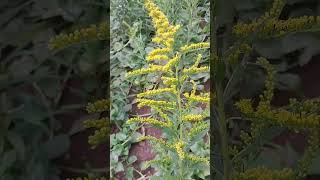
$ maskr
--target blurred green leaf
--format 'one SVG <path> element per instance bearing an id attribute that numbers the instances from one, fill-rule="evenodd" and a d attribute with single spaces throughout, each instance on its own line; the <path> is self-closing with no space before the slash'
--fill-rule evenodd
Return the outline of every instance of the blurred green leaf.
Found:
<path id="1" fill-rule="evenodd" d="M 60 156 L 67 151 L 70 145 L 70 140 L 69 136 L 64 134 L 60 134 L 60 135 L 55 136 L 51 139 L 48 140 L 42 147 L 44 151 L 49 159 L 53 159 L 58 157 Z"/>

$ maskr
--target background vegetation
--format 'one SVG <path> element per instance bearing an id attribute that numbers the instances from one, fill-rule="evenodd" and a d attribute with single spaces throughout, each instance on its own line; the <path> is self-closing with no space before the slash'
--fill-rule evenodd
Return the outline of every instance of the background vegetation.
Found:
<path id="1" fill-rule="evenodd" d="M 82 121 L 91 117 L 84 111 L 86 103 L 105 97 L 108 88 L 105 77 L 109 70 L 104 65 L 109 63 L 106 55 L 110 49 L 111 91 L 112 103 L 111 118 L 113 130 L 110 137 L 111 149 L 111 177 L 122 179 L 145 176 L 137 166 L 132 165 L 140 160 L 128 152 L 141 134 L 134 131 L 142 127 L 133 125 L 129 126 L 123 125 L 129 115 L 136 114 L 134 107 L 134 94 L 151 85 L 144 82 L 153 82 L 152 77 L 141 77 L 129 82 L 123 77 L 126 71 L 144 66 L 144 58 L 149 46 L 152 29 L 150 22 L 142 7 L 142 0 L 111 0 L 111 48 L 107 47 L 104 42 L 91 42 L 51 53 L 48 48 L 48 39 L 61 32 L 68 32 L 94 24 L 98 24 L 107 18 L 108 6 L 109 2 L 102 0 L 79 1 L 73 0 L 18 0 L 14 1 L 4 0 L 0 3 L 0 104 L 0 179 L 10 180 L 21 179 L 59 179 L 103 172 L 107 163 L 99 161 L 105 154 L 106 150 L 102 148 L 91 152 L 99 152 L 98 159 L 96 153 L 91 153 L 91 158 L 81 158 L 83 154 L 89 155 L 87 137 L 91 132 L 83 130 Z M 315 32 L 307 32 L 254 43 L 255 55 L 263 55 L 275 63 L 278 72 L 276 85 L 279 98 L 286 95 L 312 97 L 319 96 L 319 90 L 316 69 L 309 68 L 317 61 L 319 50 L 319 34 Z M 189 22 L 186 8 L 182 7 L 183 3 L 167 0 L 157 0 L 157 2 L 173 22 L 182 23 L 191 29 L 190 40 L 201 41 L 209 36 L 208 24 L 209 20 L 208 1 L 198 0 L 195 16 L 200 17 L 198 22 Z M 304 134 L 285 134 L 277 139 L 270 150 L 259 155 L 260 163 L 275 167 L 279 167 L 285 163 L 289 164 L 297 160 L 304 148 L 303 139 L 298 141 Z M 227 19 L 231 14 L 236 13 L 236 21 L 249 21 L 261 15 L 271 4 L 272 0 L 232 0 L 230 11 L 226 9 L 221 19 Z M 316 0 L 288 0 L 280 19 L 307 15 L 320 15 L 320 3 Z M 243 97 L 254 97 L 263 87 L 263 74 L 253 69 L 243 81 L 241 93 Z M 309 173 L 319 174 L 320 157 L 316 156 Z M 276 102 L 280 104 L 287 103 L 285 98 Z M 233 134 L 237 134 L 239 129 L 235 128 Z M 93 167 L 92 163 L 98 164 L 99 168 Z M 201 151 L 201 145 L 195 149 Z M 209 77 L 198 77 L 206 79 Z"/>
<path id="2" fill-rule="evenodd" d="M 106 172 L 96 168 L 105 168 L 107 162 L 98 163 L 92 159 L 84 156 L 90 156 L 88 150 L 87 137 L 89 130 L 85 132 L 81 122 L 85 119 L 89 118 L 85 111 L 85 106 L 88 102 L 99 98 L 105 95 L 107 85 L 104 76 L 107 72 L 107 68 L 100 68 L 107 63 L 106 53 L 107 47 L 103 42 L 93 42 L 89 44 L 81 44 L 69 49 L 58 51 L 49 51 L 48 46 L 49 39 L 62 32 L 67 32 L 106 20 L 109 2 L 101 0 L 86 1 L 60 0 L 45 1 L 39 0 L 20 0 L 14 1 L 6 0 L 0 2 L 0 51 L 0 94 L 1 100 L 0 115 L 0 179 L 13 180 L 23 179 L 40 180 L 62 179 L 79 175 L 83 176 L 90 172 Z M 104 157 L 106 151 L 99 154 Z"/>

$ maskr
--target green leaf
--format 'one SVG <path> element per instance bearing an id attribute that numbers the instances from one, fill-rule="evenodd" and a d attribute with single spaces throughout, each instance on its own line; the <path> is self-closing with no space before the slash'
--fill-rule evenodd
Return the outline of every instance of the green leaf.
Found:
<path id="1" fill-rule="evenodd" d="M 67 152 L 68 149 L 70 145 L 70 140 L 68 135 L 64 134 L 60 134 L 60 135 L 55 136 L 51 139 L 46 142 L 42 147 L 44 151 L 49 159 L 53 159 L 58 157 L 62 155 L 63 153 Z"/>
<path id="2" fill-rule="evenodd" d="M 118 162 L 116 168 L 115 167 L 115 172 L 119 172 L 124 171 L 124 167 L 122 163 L 120 162 Z"/>
<path id="3" fill-rule="evenodd" d="M 7 138 L 8 140 L 14 148 L 14 149 L 17 153 L 18 156 L 20 160 L 24 160 L 25 152 L 26 150 L 24 142 L 22 138 L 19 134 L 12 131 L 9 131 L 7 135 Z"/>
<path id="4" fill-rule="evenodd" d="M 2 176 L 4 172 L 14 164 L 16 160 L 16 152 L 13 150 L 12 150 L 5 152 L 2 156 L 2 158 L 0 162 L 0 176 Z"/>
<path id="5" fill-rule="evenodd" d="M 127 135 L 125 133 L 121 132 L 117 133 L 116 136 L 117 140 L 122 141 L 126 140 L 127 139 Z"/>
<path id="6" fill-rule="evenodd" d="M 301 80 L 299 76 L 295 74 L 287 73 L 283 74 L 277 74 L 276 77 L 277 82 L 276 83 L 276 87 L 281 90 L 298 90 L 301 86 Z"/>
<path id="7" fill-rule="evenodd" d="M 316 156 L 313 160 L 311 165 L 309 169 L 309 174 L 313 174 L 315 175 L 320 174 L 320 151 L 318 150 L 316 154 Z"/>
<path id="8" fill-rule="evenodd" d="M 137 157 L 133 155 L 129 157 L 128 160 L 129 165 L 130 164 L 134 163 L 137 159 Z"/>
<path id="9" fill-rule="evenodd" d="M 131 142 L 134 143 L 139 142 L 138 139 L 138 138 L 142 136 L 142 134 L 138 132 L 134 132 L 131 137 Z"/>
<path id="10" fill-rule="evenodd" d="M 127 167 L 126 174 L 126 178 L 129 179 L 134 179 L 133 172 L 133 167 L 129 167 L 128 169 Z"/>

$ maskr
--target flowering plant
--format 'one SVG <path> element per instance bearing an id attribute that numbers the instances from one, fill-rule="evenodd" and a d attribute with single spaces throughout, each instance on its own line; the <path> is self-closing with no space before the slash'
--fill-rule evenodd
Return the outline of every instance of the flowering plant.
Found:
<path id="1" fill-rule="evenodd" d="M 209 93 L 198 93 L 197 88 L 198 82 L 191 79 L 192 75 L 200 73 L 209 73 L 209 67 L 201 65 L 203 60 L 201 53 L 194 54 L 211 46 L 208 42 L 204 42 L 189 44 L 179 47 L 175 46 L 176 34 L 182 26 L 178 25 L 172 25 L 164 14 L 156 4 L 150 0 L 145 0 L 144 5 L 149 14 L 156 30 L 156 34 L 152 41 L 159 46 L 147 55 L 146 60 L 148 63 L 148 67 L 134 70 L 126 74 L 127 78 L 144 74 L 158 74 L 160 82 L 151 89 L 145 92 L 139 93 L 137 96 L 138 107 L 149 106 L 152 110 L 154 114 L 150 117 L 134 117 L 129 119 L 126 123 L 145 123 L 160 128 L 165 133 L 163 138 L 158 138 L 151 136 L 140 136 L 139 141 L 148 140 L 155 146 L 154 150 L 159 152 L 157 158 L 146 163 L 146 166 L 151 165 L 155 165 L 162 170 L 158 172 L 158 176 L 168 179 L 174 177 L 181 179 L 191 178 L 192 173 L 195 169 L 196 165 L 209 167 L 209 157 L 197 155 L 191 152 L 190 147 L 199 139 L 203 137 L 208 132 L 209 126 L 208 118 L 209 116 Z M 194 61 L 192 65 L 188 65 L 184 60 L 186 56 L 193 57 Z M 201 104 L 203 108 L 199 106 Z"/>

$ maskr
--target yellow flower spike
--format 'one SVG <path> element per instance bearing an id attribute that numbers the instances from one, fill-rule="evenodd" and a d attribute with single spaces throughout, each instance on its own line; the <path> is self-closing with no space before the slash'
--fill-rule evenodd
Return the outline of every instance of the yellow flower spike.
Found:
<path id="1" fill-rule="evenodd" d="M 99 145 L 102 143 L 106 142 L 108 137 L 109 137 L 109 128 L 106 126 L 99 129 L 100 130 L 95 130 L 94 134 L 89 136 L 88 138 L 88 142 L 91 146 L 92 149 L 94 149 Z"/>
<path id="2" fill-rule="evenodd" d="M 188 45 L 186 45 L 180 48 L 180 50 L 184 53 L 185 53 L 196 50 L 210 48 L 210 43 L 208 42 L 203 42 L 199 43 L 196 43 Z"/>
<path id="3" fill-rule="evenodd" d="M 194 163 L 206 163 L 204 164 L 209 165 L 209 158 L 206 158 L 198 156 L 191 154 L 187 154 L 186 156 L 186 160 L 187 159 Z"/>
<path id="4" fill-rule="evenodd" d="M 182 116 L 182 120 L 184 121 L 193 122 L 202 121 L 206 116 L 198 114 L 188 114 L 190 115 L 186 115 Z"/>
<path id="5" fill-rule="evenodd" d="M 161 79 L 165 85 L 172 86 L 173 85 L 177 85 L 178 83 L 178 79 L 177 78 L 167 77 L 161 77 Z"/>
<path id="6" fill-rule="evenodd" d="M 197 68 L 200 63 L 201 59 L 202 59 L 202 55 L 200 54 L 198 54 L 195 62 L 193 66 L 191 67 L 196 68 Z"/>
<path id="7" fill-rule="evenodd" d="M 100 128 L 107 127 L 108 125 L 108 119 L 106 118 L 100 118 L 102 119 L 94 120 L 85 120 L 84 123 L 84 127 L 89 128 Z"/>
<path id="8" fill-rule="evenodd" d="M 138 108 L 140 108 L 144 106 L 148 106 L 153 107 L 153 106 L 158 107 L 162 107 L 160 108 L 165 109 L 170 110 L 175 109 L 176 105 L 176 103 L 174 102 L 170 102 L 158 100 L 142 99 L 137 99 L 138 104 Z"/>
<path id="9" fill-rule="evenodd" d="M 152 41 L 158 44 L 162 44 L 169 48 L 171 48 L 173 45 L 174 41 L 174 37 L 176 33 L 180 28 L 180 26 L 178 25 L 174 26 L 170 25 L 168 18 L 165 16 L 163 12 L 161 12 L 160 8 L 150 0 L 146 0 L 145 3 L 144 3 L 147 10 L 149 13 L 150 18 L 151 17 L 153 24 L 156 30 L 156 37 L 153 38 Z"/>
<path id="10" fill-rule="evenodd" d="M 146 60 L 148 61 L 161 60 L 162 61 L 167 60 L 170 58 L 166 55 L 153 55 L 151 56 L 147 56 Z"/>
<path id="11" fill-rule="evenodd" d="M 178 53 L 174 56 L 176 57 L 174 57 L 168 61 L 168 62 L 163 68 L 168 71 L 171 70 L 172 67 L 178 63 L 181 57 L 179 53 Z"/>
<path id="12" fill-rule="evenodd" d="M 151 66 L 147 68 L 143 68 L 135 70 L 132 71 L 127 73 L 126 76 L 126 78 L 128 78 L 139 75 L 152 73 L 161 72 L 166 72 L 166 70 L 162 67 L 164 66 L 156 65 L 149 65 Z"/>
<path id="13" fill-rule="evenodd" d="M 191 74 L 195 74 L 199 73 L 208 72 L 210 71 L 209 66 L 205 66 L 198 68 L 193 68 L 195 67 L 188 68 L 183 70 L 183 73 L 191 75 Z"/>
<path id="14" fill-rule="evenodd" d="M 162 39 L 158 37 L 154 37 L 153 39 L 152 37 L 152 42 L 159 44 L 161 43 Z"/>
<path id="15" fill-rule="evenodd" d="M 268 62 L 266 58 L 260 58 L 262 57 L 258 58 L 258 64 L 262 66 L 267 72 L 267 78 L 265 82 L 265 85 L 266 89 L 261 97 L 260 105 L 262 103 L 264 103 L 270 106 L 271 101 L 273 97 L 274 85 L 274 78 L 275 70 L 273 66 Z"/>
<path id="16" fill-rule="evenodd" d="M 50 39 L 49 44 L 49 49 L 54 50 L 63 49 L 69 46 L 83 42 L 93 41 L 100 40 L 104 40 L 108 39 L 107 35 L 108 35 L 109 26 L 105 21 L 97 26 L 95 25 L 91 25 L 90 27 L 81 29 L 68 34 L 60 34 Z"/>
<path id="17" fill-rule="evenodd" d="M 158 48 L 153 50 L 147 55 L 149 56 L 162 55 L 168 53 L 172 51 L 172 49 L 168 48 Z"/>
<path id="18" fill-rule="evenodd" d="M 175 88 L 160 88 L 162 89 L 149 90 L 145 92 L 141 93 L 140 93 L 136 96 L 139 98 L 143 97 L 148 96 L 158 95 L 164 93 L 169 93 L 176 94 L 177 92 Z"/>
<path id="19" fill-rule="evenodd" d="M 253 109 L 251 100 L 249 99 L 241 99 L 241 100 L 235 103 L 235 106 L 243 113 L 249 115 L 254 113 L 254 109 Z"/>
<path id="20" fill-rule="evenodd" d="M 103 100 L 99 100 L 93 103 L 88 103 L 88 105 L 86 107 L 87 112 L 90 113 L 98 113 L 103 112 L 108 110 L 109 106 L 109 101 L 106 99 L 101 99 Z"/>
<path id="21" fill-rule="evenodd" d="M 193 88 L 192 89 L 191 94 L 187 93 L 184 93 L 185 98 L 189 101 L 194 102 L 207 103 L 207 105 L 210 101 L 210 97 L 208 93 L 204 93 L 201 95 L 195 95 L 197 87 L 195 82 L 192 79 L 191 82 L 193 84 Z"/>
<path id="22" fill-rule="evenodd" d="M 168 115 L 164 113 L 161 109 L 156 107 L 151 107 L 156 111 L 157 111 L 161 118 L 162 118 L 171 126 L 173 126 L 173 124 L 171 120 L 169 119 Z"/>
<path id="23" fill-rule="evenodd" d="M 210 98 L 205 96 L 200 96 L 191 94 L 190 96 L 186 96 L 186 97 L 189 101 L 196 102 L 204 103 L 209 104 L 210 102 Z"/>
<path id="24" fill-rule="evenodd" d="M 157 138 L 153 136 L 149 136 L 150 135 L 146 136 L 141 136 L 136 140 L 141 141 L 147 140 L 149 141 L 159 143 L 159 144 L 164 146 L 170 149 L 174 149 L 173 145 L 172 145 L 168 143 L 162 138 Z"/>
<path id="25" fill-rule="evenodd" d="M 184 159 L 185 157 L 185 153 L 183 149 L 183 147 L 184 147 L 186 143 L 183 141 L 181 140 L 175 144 L 175 146 L 176 152 L 177 152 L 180 159 Z"/>
<path id="26" fill-rule="evenodd" d="M 172 126 L 172 124 L 158 120 L 157 119 L 148 117 L 149 118 L 135 117 L 137 118 L 132 118 L 128 119 L 127 123 L 129 124 L 134 123 L 145 123 L 157 126 L 163 127 L 167 127 L 167 128 Z"/>

